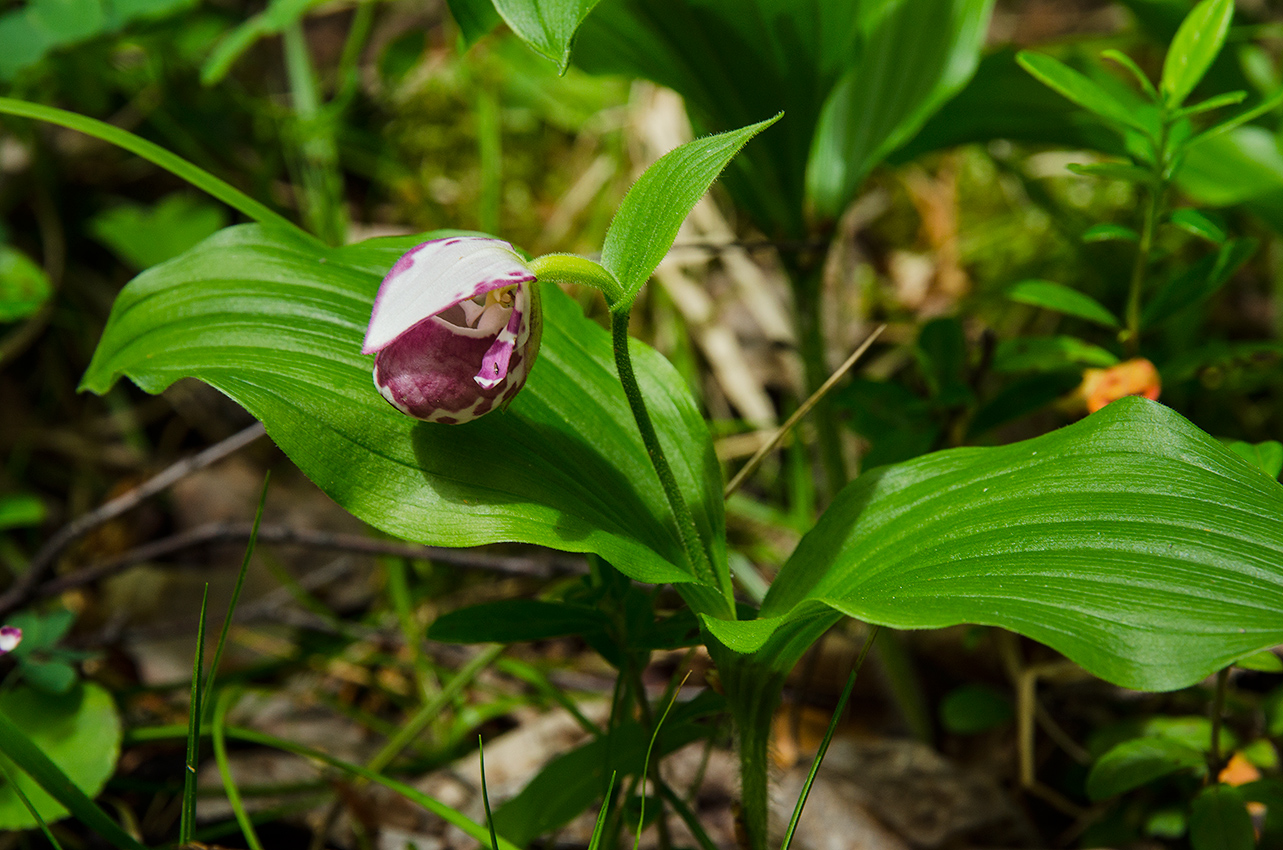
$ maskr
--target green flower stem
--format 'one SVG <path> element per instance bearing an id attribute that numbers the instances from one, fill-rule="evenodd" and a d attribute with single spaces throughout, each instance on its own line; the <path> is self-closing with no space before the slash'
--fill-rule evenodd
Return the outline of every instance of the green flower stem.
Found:
<path id="1" fill-rule="evenodd" d="M 730 611 L 735 609 L 729 581 L 723 580 L 714 569 L 698 532 L 695 521 L 663 451 L 635 376 L 629 350 L 629 328 L 630 310 L 611 311 L 612 336 L 616 365 L 623 388 L 652 464 L 657 474 L 675 518 L 683 545 L 693 565 L 696 577 L 704 584 L 721 590 Z"/>
<path id="2" fill-rule="evenodd" d="M 604 293 L 608 305 L 613 308 L 623 296 L 623 288 L 616 278 L 600 264 L 586 258 L 569 254 L 549 254 L 537 258 L 529 263 L 530 270 L 541 280 L 557 280 L 596 288 Z"/>

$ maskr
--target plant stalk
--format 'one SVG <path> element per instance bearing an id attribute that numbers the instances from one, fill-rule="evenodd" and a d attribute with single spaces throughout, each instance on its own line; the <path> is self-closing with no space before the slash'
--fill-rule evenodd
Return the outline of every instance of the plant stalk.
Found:
<path id="1" fill-rule="evenodd" d="M 1166 116 L 1162 116 L 1162 126 L 1155 153 L 1154 182 L 1148 189 L 1149 197 L 1145 209 L 1141 232 L 1131 276 L 1125 316 L 1126 328 L 1123 341 L 1129 355 L 1133 357 L 1138 354 L 1140 342 L 1142 305 L 1145 280 L 1153 245 L 1153 240 L 1167 187 L 1166 169 L 1167 155 L 1165 150 L 1167 142 L 1168 128 Z"/>
<path id="2" fill-rule="evenodd" d="M 1229 668 L 1227 667 L 1218 671 L 1213 701 L 1211 709 L 1211 736 L 1209 752 L 1209 766 L 1208 783 L 1215 783 L 1224 765 L 1221 746 L 1221 731 L 1223 724 L 1223 717 L 1225 698 L 1228 680 Z"/>
<path id="3" fill-rule="evenodd" d="M 692 513 L 668 462 L 655 430 L 635 375 L 629 350 L 629 310 L 611 311 L 612 338 L 615 360 L 620 380 L 643 441 L 675 518 L 683 545 L 693 566 L 696 577 L 707 586 L 719 589 L 725 599 L 728 612 L 734 612 L 734 601 L 728 575 L 719 575 L 713 566 L 700 536 Z"/>
<path id="4" fill-rule="evenodd" d="M 831 373 L 827 360 L 827 349 L 821 313 L 823 282 L 823 262 L 813 261 L 807 266 L 799 259 L 787 264 L 792 279 L 798 334 L 798 349 L 803 365 L 806 396 L 816 395 Z M 812 421 L 815 427 L 820 462 L 824 477 L 824 488 L 821 501 L 827 504 L 848 481 L 848 474 L 839 431 L 830 398 L 822 395 L 814 405 Z"/>

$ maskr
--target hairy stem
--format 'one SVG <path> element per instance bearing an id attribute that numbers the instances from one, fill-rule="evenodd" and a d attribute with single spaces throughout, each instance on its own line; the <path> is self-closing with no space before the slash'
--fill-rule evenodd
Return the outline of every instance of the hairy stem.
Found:
<path id="1" fill-rule="evenodd" d="M 697 579 L 708 586 L 720 589 L 729 611 L 734 612 L 734 603 L 728 576 L 719 575 L 711 563 L 692 514 L 669 464 L 656 432 L 635 375 L 629 350 L 629 327 L 630 311 L 621 310 L 611 312 L 612 336 L 615 360 L 621 383 L 643 441 L 675 518 L 684 549 L 692 563 Z"/>

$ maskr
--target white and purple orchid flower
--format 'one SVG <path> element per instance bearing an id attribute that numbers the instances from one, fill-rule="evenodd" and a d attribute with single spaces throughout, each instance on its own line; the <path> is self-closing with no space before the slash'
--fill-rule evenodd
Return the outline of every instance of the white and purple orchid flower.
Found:
<path id="1" fill-rule="evenodd" d="M 420 244 L 401 257 L 383 280 L 376 298 L 361 353 L 375 354 L 374 383 L 381 394 L 401 412 L 425 421 L 452 424 L 469 421 L 508 404 L 525 383 L 538 351 L 542 318 L 534 275 L 507 241 L 481 237 L 450 237 Z"/>

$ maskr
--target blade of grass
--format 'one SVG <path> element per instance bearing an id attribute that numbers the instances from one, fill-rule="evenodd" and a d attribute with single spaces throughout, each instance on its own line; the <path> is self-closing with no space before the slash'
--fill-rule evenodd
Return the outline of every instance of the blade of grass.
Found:
<path id="1" fill-rule="evenodd" d="M 388 766 L 450 702 L 507 648 L 502 645 L 495 645 L 481 652 L 461 668 L 442 688 L 435 698 L 425 704 L 367 764 L 369 770 L 377 772 Z"/>
<path id="2" fill-rule="evenodd" d="M 661 780 L 659 784 L 659 794 L 666 799 L 691 832 L 701 850 L 718 850 L 717 846 L 704 829 L 697 816 L 690 808 L 688 804 L 666 783 Z"/>
<path id="3" fill-rule="evenodd" d="M 489 800 L 486 779 L 484 756 L 484 744 L 482 736 L 478 735 L 478 741 L 481 781 L 481 786 L 486 822 L 490 834 L 491 850 L 499 850 L 498 841 Z"/>
<path id="4" fill-rule="evenodd" d="M 270 477 L 270 470 L 264 477 L 259 500 L 246 549 L 215 649 L 209 671 L 204 684 L 204 701 L 201 706 L 203 714 L 211 698 L 215 678 L 233 620 L 234 613 L 247 573 L 248 567 L 253 555 L 265 505 Z"/>
<path id="5" fill-rule="evenodd" d="M 37 823 L 51 845 L 58 850 L 62 850 L 62 847 L 46 823 L 15 779 L 12 773 L 4 762 L 0 760 L 0 770 L 8 784 L 19 798 L 21 802 Z"/>
<path id="6" fill-rule="evenodd" d="M 126 832 L 100 808 L 46 755 L 4 715 L 0 712 L 0 751 L 81 822 L 120 850 L 146 850 L 144 846 Z M 176 727 L 181 733 L 182 727 Z"/>
<path id="7" fill-rule="evenodd" d="M 501 658 L 496 661 L 496 668 L 501 672 L 519 679 L 531 686 L 541 695 L 554 702 L 566 710 L 587 733 L 595 737 L 603 734 L 602 728 L 585 716 L 570 696 L 555 686 L 541 670 L 520 660 L 509 658 Z"/>
<path id="8" fill-rule="evenodd" d="M 268 734 L 242 727 L 226 726 L 225 733 L 228 738 L 269 747 L 318 761 L 343 772 L 383 786 L 430 811 L 461 830 L 474 840 L 485 844 L 489 837 L 487 829 L 456 810 L 427 795 L 415 788 L 362 766 L 342 760 L 321 751 Z M 129 743 L 174 739 L 186 734 L 183 726 L 175 724 L 134 730 L 126 735 Z M 498 835 L 499 850 L 520 850 L 513 843 Z M 146 850 L 140 845 L 133 843 L 130 850 Z"/>
<path id="9" fill-rule="evenodd" d="M 409 568 L 407 558 L 387 558 L 384 563 L 388 594 L 393 604 L 406 646 L 410 649 L 420 691 L 430 699 L 439 692 L 440 684 L 423 650 L 423 630 L 415 620 L 407 573 Z"/>
<path id="10" fill-rule="evenodd" d="M 276 212 L 217 177 L 162 147 L 111 124 L 61 109 L 0 96 L 0 113 L 35 119 L 84 133 L 130 152 L 168 171 L 261 224 L 293 230 L 311 238 L 306 232 Z"/>
<path id="11" fill-rule="evenodd" d="M 616 770 L 612 772 L 594 828 L 587 850 L 598 850 L 606 822 L 608 811 L 617 774 Z"/>
<path id="12" fill-rule="evenodd" d="M 197 642 L 193 667 L 182 802 L 179 836 L 179 844 L 186 845 L 192 841 L 195 822 L 197 789 L 196 784 L 201 732 L 202 699 L 203 695 L 202 680 L 207 606 L 209 584 L 205 583 L 197 627 Z"/>
<path id="13" fill-rule="evenodd" d="M 671 710 L 682 687 L 690 676 L 689 670 L 679 684 L 673 691 L 670 699 L 655 725 L 648 743 L 643 763 L 643 768 L 640 775 L 643 779 L 649 775 L 650 761 L 654 746 L 664 722 Z M 644 784 L 642 784 L 639 796 L 639 821 L 637 830 L 635 835 L 634 850 L 639 847 L 641 834 L 645 820 L 645 802 L 646 798 Z M 656 792 L 658 795 L 658 777 L 656 777 Z"/>
<path id="14" fill-rule="evenodd" d="M 796 805 L 780 849 L 788 850 L 800 819 L 806 801 L 819 769 L 853 689 L 856 679 L 864 661 L 871 648 L 879 630 L 879 626 L 873 625 L 845 686 L 820 746 L 816 754 Z"/>
<path id="15" fill-rule="evenodd" d="M 217 765 L 227 798 L 250 850 L 264 850 L 249 815 L 245 808 L 238 788 L 232 777 L 226 751 L 225 721 L 227 713 L 239 698 L 242 692 L 240 688 L 232 688 L 221 693 L 215 705 L 211 726 L 212 741 Z"/>

